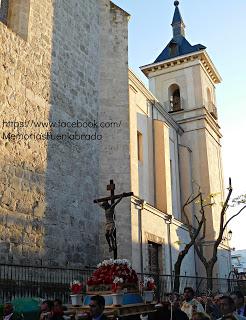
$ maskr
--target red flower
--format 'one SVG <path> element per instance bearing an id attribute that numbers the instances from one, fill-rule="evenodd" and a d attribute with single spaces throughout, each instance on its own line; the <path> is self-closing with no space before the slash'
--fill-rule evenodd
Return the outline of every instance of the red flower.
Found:
<path id="1" fill-rule="evenodd" d="M 74 283 L 73 285 L 72 283 L 71 290 L 72 294 L 78 294 L 82 293 L 83 287 L 84 286 L 80 283 Z"/>
<path id="2" fill-rule="evenodd" d="M 114 279 L 117 277 L 121 278 L 125 281 L 122 283 L 130 283 L 137 284 L 138 282 L 138 278 L 135 271 L 131 269 L 128 265 L 118 264 L 114 263 L 116 264 L 104 265 L 100 266 L 97 270 L 95 270 L 91 278 L 88 279 L 87 283 L 88 285 L 99 284 L 97 285 L 104 284 L 113 284 Z"/>

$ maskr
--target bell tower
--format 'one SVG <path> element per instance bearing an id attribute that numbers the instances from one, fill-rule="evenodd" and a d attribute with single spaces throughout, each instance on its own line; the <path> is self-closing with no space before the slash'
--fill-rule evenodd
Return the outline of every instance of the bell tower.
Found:
<path id="1" fill-rule="evenodd" d="M 205 197 L 213 192 L 217 194 L 215 200 L 216 204 L 211 207 L 206 207 L 206 216 L 209 221 L 204 242 L 205 251 L 209 256 L 210 252 L 209 247 L 216 237 L 220 223 L 219 214 L 224 197 L 223 192 L 223 175 L 221 161 L 221 135 L 218 120 L 215 93 L 215 86 L 221 82 L 221 78 L 212 61 L 206 51 L 206 47 L 200 44 L 192 45 L 188 42 L 185 36 L 185 25 L 179 9 L 179 1 L 174 1 L 175 10 L 172 22 L 173 36 L 171 40 L 153 63 L 141 67 L 142 72 L 148 77 L 150 89 L 166 110 L 182 128 L 184 132 L 180 138 L 179 145 L 180 172 L 181 188 L 181 197 L 183 204 L 194 191 L 195 194 L 199 185 Z M 194 204 L 193 215 L 200 213 Z"/>

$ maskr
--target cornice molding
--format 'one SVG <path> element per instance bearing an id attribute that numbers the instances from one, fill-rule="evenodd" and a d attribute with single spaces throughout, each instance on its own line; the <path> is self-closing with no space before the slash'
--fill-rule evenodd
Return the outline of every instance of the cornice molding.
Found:
<path id="1" fill-rule="evenodd" d="M 222 79 L 220 75 L 209 56 L 205 50 L 204 50 L 190 54 L 185 55 L 176 57 L 175 58 L 156 63 L 151 64 L 140 67 L 141 71 L 148 77 L 149 74 L 158 70 L 166 69 L 171 68 L 175 66 L 179 66 L 180 68 L 184 68 L 184 64 L 197 60 L 206 72 L 213 83 L 216 84 L 221 83 Z"/>
<path id="2" fill-rule="evenodd" d="M 178 120 L 176 119 L 175 121 L 180 125 L 187 123 L 202 120 L 207 122 L 208 124 L 217 135 L 220 138 L 222 138 L 222 135 L 220 131 L 220 127 L 217 122 L 210 113 L 205 106 L 202 106 L 202 107 L 191 109 L 190 110 L 178 111 L 177 114 L 179 113 L 180 114 L 184 113 L 185 114 L 191 113 L 195 111 L 199 111 L 200 109 L 201 113 L 200 114 L 192 116 Z M 183 129 L 185 132 L 187 131 Z"/>

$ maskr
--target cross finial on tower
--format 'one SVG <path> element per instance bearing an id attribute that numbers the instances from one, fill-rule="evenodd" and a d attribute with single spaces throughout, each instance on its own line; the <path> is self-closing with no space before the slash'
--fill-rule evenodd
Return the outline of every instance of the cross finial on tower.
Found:
<path id="1" fill-rule="evenodd" d="M 179 5 L 179 1 L 175 0 L 177 1 L 174 1 L 174 5 L 177 7 Z"/>

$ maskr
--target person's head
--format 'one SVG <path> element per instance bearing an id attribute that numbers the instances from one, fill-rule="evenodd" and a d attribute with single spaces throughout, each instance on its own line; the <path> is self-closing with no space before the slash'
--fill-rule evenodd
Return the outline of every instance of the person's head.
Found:
<path id="1" fill-rule="evenodd" d="M 53 310 L 55 315 L 62 315 L 64 311 L 63 309 L 62 302 L 61 300 L 57 299 L 55 299 L 54 302 L 54 306 Z"/>
<path id="2" fill-rule="evenodd" d="M 209 315 L 205 313 L 201 312 L 195 312 L 192 316 L 192 320 L 211 320 Z"/>
<path id="3" fill-rule="evenodd" d="M 53 301 L 47 300 L 46 300 L 42 302 L 41 307 L 40 305 L 41 312 L 49 312 L 53 309 L 54 305 Z"/>
<path id="4" fill-rule="evenodd" d="M 184 289 L 184 297 L 186 301 L 189 301 L 193 299 L 194 297 L 194 291 L 192 287 L 187 287 L 185 288 Z"/>
<path id="5" fill-rule="evenodd" d="M 214 304 L 219 305 L 220 298 L 224 295 L 222 294 L 218 294 L 214 296 L 213 301 Z"/>
<path id="6" fill-rule="evenodd" d="M 233 300 L 237 309 L 241 308 L 244 304 L 244 294 L 243 296 L 242 292 L 238 291 L 236 291 L 232 293 L 231 292 L 230 296 Z"/>
<path id="7" fill-rule="evenodd" d="M 3 315 L 6 316 L 12 313 L 13 313 L 14 309 L 12 303 L 8 302 L 4 304 L 3 311 Z"/>
<path id="8" fill-rule="evenodd" d="M 102 208 L 107 210 L 108 209 L 110 208 L 110 205 L 108 201 L 104 201 L 101 205 Z"/>
<path id="9" fill-rule="evenodd" d="M 89 306 L 90 308 L 90 313 L 93 318 L 95 318 L 102 314 L 105 306 L 105 301 L 104 297 L 99 295 L 94 295 L 96 296 L 92 296 L 90 302 Z"/>
<path id="10" fill-rule="evenodd" d="M 226 315 L 234 312 L 235 308 L 235 305 L 233 299 L 229 296 L 222 296 L 219 301 L 219 304 L 222 315 Z"/>
<path id="11" fill-rule="evenodd" d="M 58 306 L 62 306 L 62 301 L 59 299 L 55 299 L 54 302 L 54 307 Z"/>

